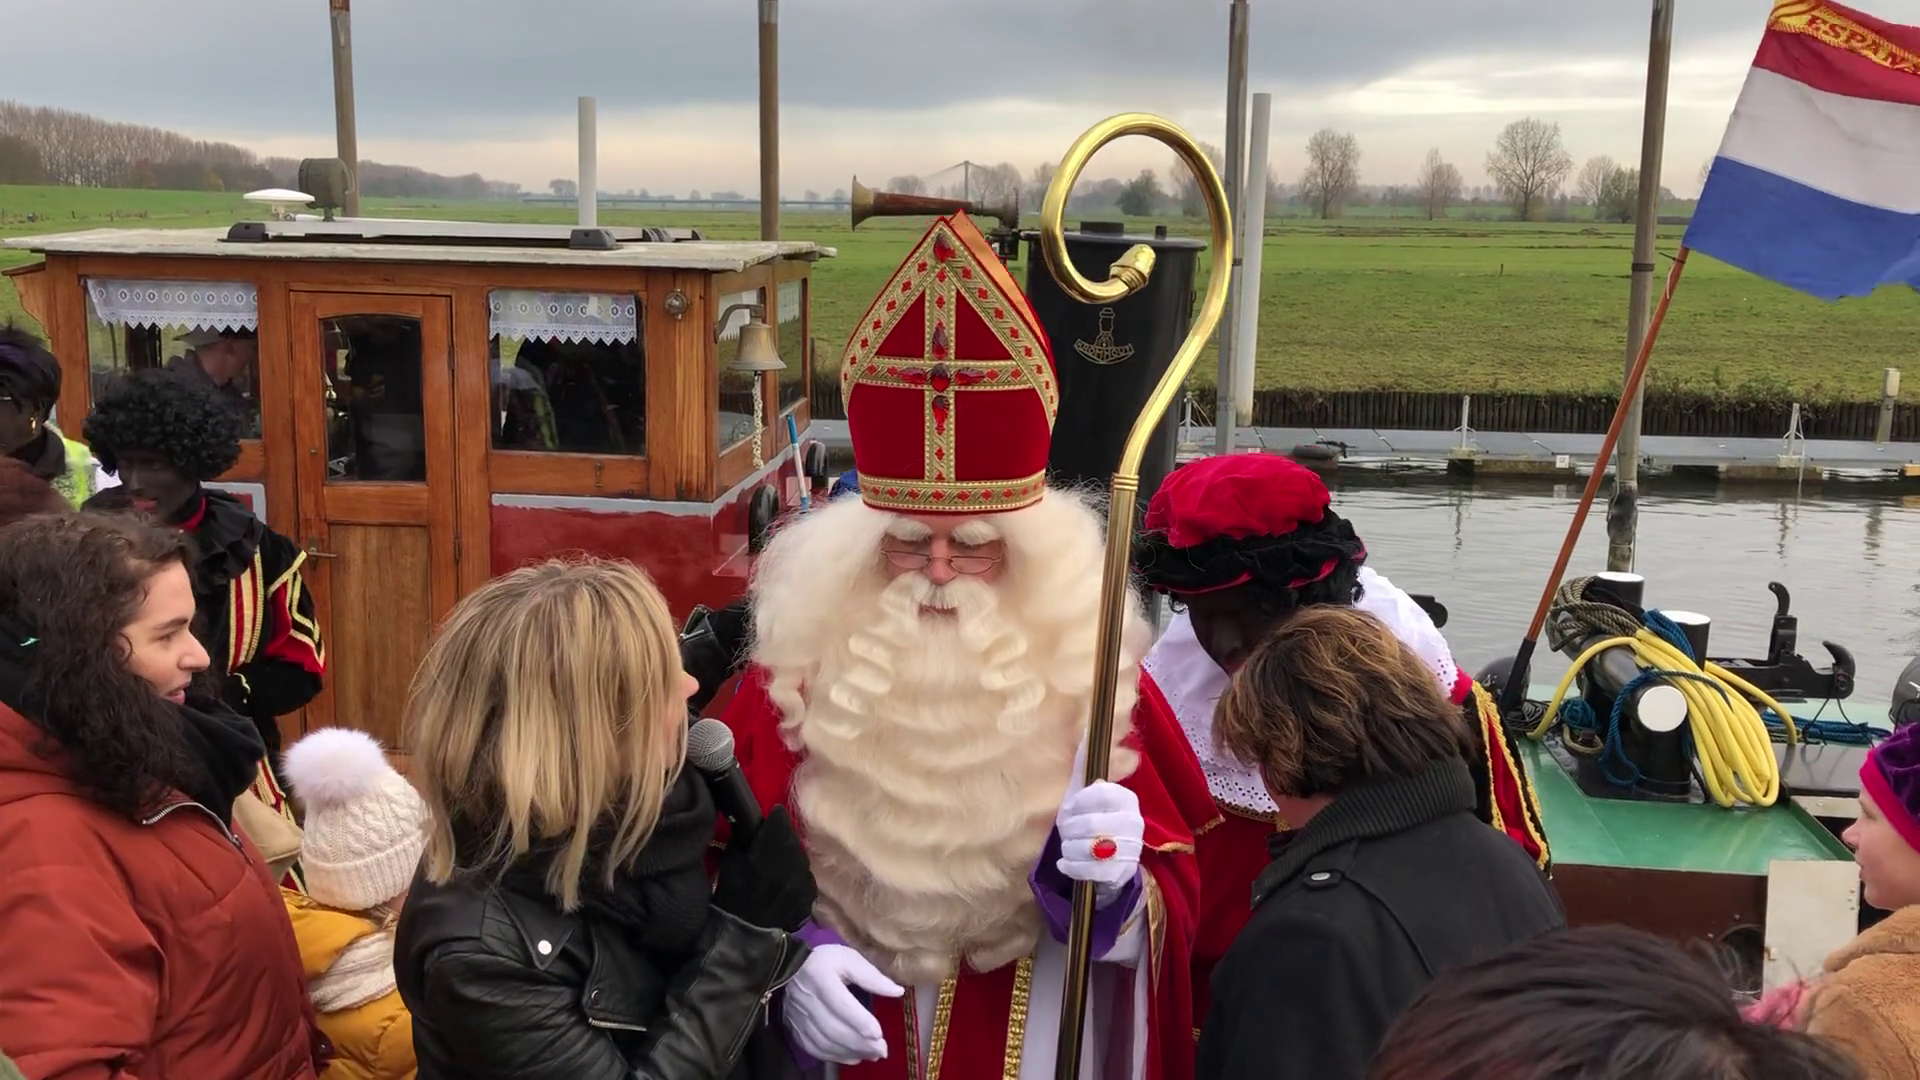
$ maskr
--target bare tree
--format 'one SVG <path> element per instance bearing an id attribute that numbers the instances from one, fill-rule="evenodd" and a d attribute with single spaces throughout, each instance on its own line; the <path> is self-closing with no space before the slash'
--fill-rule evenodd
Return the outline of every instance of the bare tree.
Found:
<path id="1" fill-rule="evenodd" d="M 1595 207 L 1597 217 L 1603 195 L 1610 180 L 1619 167 L 1610 156 L 1602 155 L 1591 158 L 1581 167 L 1575 184 L 1575 197 L 1580 203 Z"/>
<path id="2" fill-rule="evenodd" d="M 1029 173 L 1023 195 L 1023 208 L 1038 210 L 1054 177 L 1056 167 L 1054 163 L 1049 162 L 1036 165 Z"/>
<path id="3" fill-rule="evenodd" d="M 1168 176 L 1172 197 L 1178 205 L 1183 216 L 1191 217 L 1200 216 L 1204 211 L 1205 205 L 1198 179 L 1182 158 L 1176 157 L 1171 164 Z M 1200 146 L 1217 173 L 1225 175 L 1224 152 L 1213 144 L 1201 141 Z"/>
<path id="4" fill-rule="evenodd" d="M 1445 215 L 1449 206 L 1459 199 L 1464 185 L 1459 169 L 1443 159 L 1438 147 L 1428 150 L 1415 189 L 1415 195 L 1428 220 L 1435 220 Z"/>
<path id="5" fill-rule="evenodd" d="M 1512 204 L 1521 220 L 1531 220 L 1536 207 L 1544 209 L 1572 171 L 1574 161 L 1564 148 L 1559 125 L 1530 117 L 1509 123 L 1501 132 L 1487 158 L 1486 167 L 1504 198 Z"/>
<path id="6" fill-rule="evenodd" d="M 1359 185 L 1361 149 L 1354 134 L 1324 129 L 1312 135 L 1307 144 L 1308 162 L 1300 184 L 1300 195 L 1324 219 L 1336 217 Z"/>
<path id="7" fill-rule="evenodd" d="M 887 183 L 885 190 L 893 193 L 911 195 L 921 195 L 925 193 L 925 182 L 917 175 L 903 175 L 891 178 Z"/>
<path id="8" fill-rule="evenodd" d="M 1023 186 L 1023 179 L 1019 169 L 1010 163 L 1001 163 L 990 168 L 974 169 L 971 188 L 974 200 L 986 206 L 996 207 L 1019 199 Z"/>
<path id="9" fill-rule="evenodd" d="M 1284 212 L 1286 202 L 1289 194 L 1288 185 L 1280 180 L 1276 168 L 1269 163 L 1265 187 L 1266 211 L 1268 216 L 1276 216 Z"/>
<path id="10" fill-rule="evenodd" d="M 559 197 L 575 197 L 578 193 L 577 181 L 571 179 L 553 179 L 548 182 L 548 187 L 552 195 Z"/>

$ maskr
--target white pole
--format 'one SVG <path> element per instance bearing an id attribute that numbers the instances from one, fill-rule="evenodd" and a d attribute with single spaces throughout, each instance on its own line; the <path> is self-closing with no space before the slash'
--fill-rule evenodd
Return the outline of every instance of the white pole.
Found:
<path id="1" fill-rule="evenodd" d="M 1242 195 L 1240 213 L 1243 260 L 1236 310 L 1240 326 L 1235 338 L 1233 395 L 1235 424 L 1251 427 L 1255 376 L 1267 186 L 1271 93 L 1259 93 L 1252 96 L 1248 164 Z"/>
<path id="2" fill-rule="evenodd" d="M 1239 201 L 1246 175 L 1244 153 L 1246 146 L 1247 62 L 1249 7 L 1247 0 L 1231 0 L 1229 36 L 1227 124 L 1223 182 L 1230 214 L 1236 219 L 1229 223 L 1236 241 L 1231 266 L 1225 269 L 1231 274 L 1226 307 L 1217 330 L 1216 425 L 1215 454 L 1231 452 L 1234 432 L 1233 413 L 1234 358 L 1239 348 L 1235 340 L 1243 269 Z"/>
<path id="3" fill-rule="evenodd" d="M 597 226 L 597 169 L 596 98 L 583 96 L 578 99 L 579 117 L 577 199 L 579 228 L 592 228 Z"/>

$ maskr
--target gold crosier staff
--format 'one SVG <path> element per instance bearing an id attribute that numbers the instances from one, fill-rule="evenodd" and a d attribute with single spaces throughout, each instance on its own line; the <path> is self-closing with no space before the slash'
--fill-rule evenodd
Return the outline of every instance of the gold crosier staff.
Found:
<path id="1" fill-rule="evenodd" d="M 1089 784 L 1106 779 L 1109 765 L 1124 613 L 1129 596 L 1129 567 L 1141 462 L 1153 434 L 1221 318 L 1227 297 L 1233 253 L 1230 211 L 1222 182 L 1200 145 L 1174 122 L 1152 114 L 1124 113 L 1099 122 L 1076 141 L 1060 163 L 1044 198 L 1040 227 L 1041 246 L 1048 269 L 1065 292 L 1087 305 L 1110 305 L 1145 286 L 1155 261 L 1152 248 L 1135 244 L 1112 265 L 1107 281 L 1095 283 L 1079 273 L 1068 256 L 1063 221 L 1067 200 L 1087 162 L 1108 143 L 1125 136 L 1144 135 L 1168 145 L 1196 176 L 1210 214 L 1212 270 L 1198 316 L 1134 422 L 1111 482 L 1096 663 L 1083 782 Z M 1090 969 L 1094 888 L 1080 881 L 1074 887 L 1066 973 L 1056 1064 L 1057 1080 L 1078 1080 Z"/>

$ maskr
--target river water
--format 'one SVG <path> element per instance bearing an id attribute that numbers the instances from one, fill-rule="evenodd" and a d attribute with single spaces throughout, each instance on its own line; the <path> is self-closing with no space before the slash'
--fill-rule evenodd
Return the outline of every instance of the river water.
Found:
<path id="1" fill-rule="evenodd" d="M 1789 589 L 1799 621 L 1799 651 L 1821 667 L 1831 662 L 1819 641 L 1832 640 L 1852 651 L 1859 667 L 1853 719 L 1879 721 L 1901 670 L 1920 650 L 1920 498 L 1899 496 L 1882 484 L 1830 483 L 1804 491 L 1742 488 L 1659 479 L 1641 493 L 1636 570 L 1647 578 L 1647 606 L 1702 612 L 1713 618 L 1709 651 L 1720 656 L 1764 657 L 1775 601 L 1766 584 L 1777 580 Z M 1445 633 L 1462 665 L 1473 671 L 1516 651 L 1579 498 L 1581 487 L 1521 479 L 1468 482 L 1426 472 L 1367 474 L 1344 472 L 1330 478 L 1336 510 L 1351 521 L 1369 549 L 1369 565 L 1409 592 L 1435 594 L 1450 610 Z M 1606 569 L 1604 505 L 1589 518 L 1569 568 L 1569 576 Z M 1558 677 L 1568 665 L 1563 657 L 1543 655 L 1536 660 L 1535 682 Z"/>

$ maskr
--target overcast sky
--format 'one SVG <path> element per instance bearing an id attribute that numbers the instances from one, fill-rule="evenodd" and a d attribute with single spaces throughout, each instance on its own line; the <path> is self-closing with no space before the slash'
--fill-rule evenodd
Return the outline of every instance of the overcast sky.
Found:
<path id="1" fill-rule="evenodd" d="M 476 171 L 536 188 L 575 171 L 575 97 L 599 98 L 601 187 L 676 191 L 756 188 L 756 2 L 729 0 L 355 0 L 352 12 L 361 156 L 449 173 Z M 1112 112 L 1142 110 L 1166 114 L 1212 142 L 1224 131 L 1227 0 L 781 0 L 784 192 L 790 197 L 905 173 L 932 174 L 960 160 L 1030 166 L 1055 159 L 1088 124 Z M 1432 145 L 1479 183 L 1486 149 L 1504 122 L 1529 114 L 1559 122 L 1577 160 L 1601 153 L 1637 164 L 1649 0 L 1252 0 L 1251 90 L 1274 94 L 1273 165 L 1285 180 L 1298 176 L 1307 134 L 1326 125 L 1356 132 L 1363 147 L 1362 182 L 1406 182 Z M 0 71 L 0 96 L 241 143 L 268 155 L 329 156 L 334 152 L 330 58 L 325 0 L 0 0 L 10 48 Z M 1770 0 L 1679 0 L 1664 181 L 1683 194 L 1697 190 L 1700 164 L 1712 155 L 1771 5 Z M 1167 152 L 1132 139 L 1103 153 L 1091 176 L 1168 166 Z M 1920 24 L 1920 0 L 1855 0 L 1887 20 Z"/>

